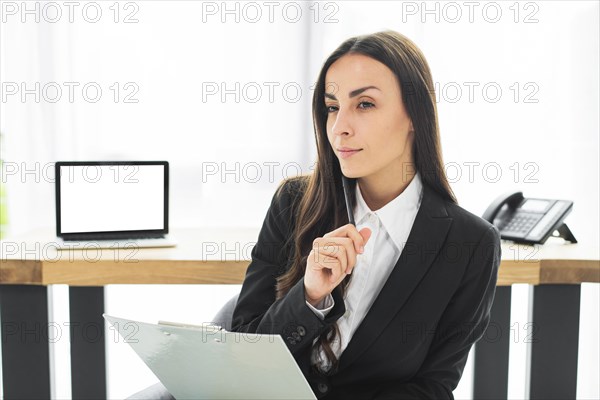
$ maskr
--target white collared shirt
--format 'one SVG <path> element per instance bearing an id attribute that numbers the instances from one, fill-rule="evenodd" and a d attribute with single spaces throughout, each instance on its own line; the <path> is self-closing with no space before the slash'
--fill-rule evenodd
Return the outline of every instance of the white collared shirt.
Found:
<path id="1" fill-rule="evenodd" d="M 356 196 L 357 202 L 354 212 L 357 231 L 367 227 L 371 230 L 372 234 L 364 249 L 364 253 L 359 255 L 344 297 L 346 312 L 337 322 L 340 334 L 332 344 L 332 349 L 338 359 L 347 346 L 354 333 L 366 315 L 387 280 L 399 257 L 407 240 L 422 200 L 422 183 L 418 171 L 403 192 L 379 210 L 371 211 L 362 197 L 358 182 L 356 186 Z M 307 302 L 305 303 L 323 320 L 327 314 L 334 306 L 333 298 L 330 293 L 316 308 Z M 326 371 L 331 367 L 321 348 L 319 359 L 317 350 L 312 352 L 312 364 L 318 364 L 322 370 Z"/>

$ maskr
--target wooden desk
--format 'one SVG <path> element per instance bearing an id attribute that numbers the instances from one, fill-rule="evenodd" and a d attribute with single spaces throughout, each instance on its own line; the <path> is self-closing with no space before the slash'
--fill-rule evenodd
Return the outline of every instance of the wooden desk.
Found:
<path id="1" fill-rule="evenodd" d="M 180 244 L 175 248 L 139 249 L 98 249 L 92 245 L 84 249 L 56 250 L 52 230 L 42 230 L 23 237 L 8 238 L 2 241 L 2 256 L 0 262 L 0 310 L 3 332 L 3 374 L 5 398 L 46 398 L 50 396 L 48 342 L 40 339 L 40 330 L 48 326 L 47 301 L 47 285 L 67 283 L 70 287 L 70 321 L 103 326 L 104 284 L 242 284 L 251 255 L 251 250 L 258 237 L 259 229 L 176 229 L 172 232 Z M 510 334 L 510 284 L 519 283 L 534 284 L 534 303 L 532 320 L 536 327 L 532 339 L 531 398 L 575 398 L 576 391 L 580 282 L 600 282 L 599 242 L 582 238 L 578 244 L 562 244 L 561 240 L 552 238 L 544 246 L 526 246 L 505 242 L 502 246 L 502 260 L 489 330 L 494 329 L 495 340 L 486 340 L 487 335 L 476 345 L 474 398 L 507 398 L 508 350 Z M 71 343 L 73 398 L 106 398 L 106 393 L 104 340 L 87 341 L 79 339 L 76 330 Z"/>
<path id="2" fill-rule="evenodd" d="M 600 282 L 600 252 L 597 238 L 586 237 L 579 238 L 579 243 L 574 244 L 552 237 L 543 245 L 520 245 L 507 241 L 502 242 L 502 258 L 490 323 L 482 338 L 475 346 L 473 399 L 506 399 L 508 394 L 508 372 L 511 331 L 510 318 L 512 284 L 523 283 L 533 285 L 533 305 L 530 309 L 529 322 L 532 328 L 531 333 L 525 340 L 530 340 L 531 359 L 529 365 L 529 399 L 563 399 L 576 397 L 581 282 Z"/>
<path id="3" fill-rule="evenodd" d="M 178 229 L 172 234 L 178 239 L 178 246 L 174 248 L 130 249 L 99 249 L 91 244 L 87 249 L 57 250 L 52 232 L 48 230 L 42 230 L 26 236 L 3 240 L 3 253 L 0 268 L 0 284 L 24 284 L 37 285 L 66 284 L 73 286 L 101 286 L 111 284 L 242 284 L 250 257 L 250 252 L 258 237 L 259 229 L 234 229 L 208 228 L 206 229 Z M 516 283 L 539 284 L 578 284 L 584 282 L 600 282 L 599 245 L 588 242 L 573 244 L 563 244 L 560 240 L 552 238 L 545 245 L 527 246 L 504 241 L 502 245 L 502 263 L 499 271 L 498 286 L 509 286 Z"/>

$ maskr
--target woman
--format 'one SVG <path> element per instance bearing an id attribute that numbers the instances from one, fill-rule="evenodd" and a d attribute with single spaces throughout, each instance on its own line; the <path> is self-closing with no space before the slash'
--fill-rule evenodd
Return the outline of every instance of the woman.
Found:
<path id="1" fill-rule="evenodd" d="M 499 232 L 493 225 L 459 207 L 446 178 L 441 155 L 433 81 L 424 56 L 411 40 L 392 30 L 348 39 L 328 57 L 319 75 L 313 99 L 313 114 L 318 155 L 317 167 L 312 175 L 287 179 L 277 189 L 261 229 L 233 315 L 232 331 L 280 334 L 318 398 L 329 399 L 452 399 L 472 345 L 481 337 L 488 324 L 501 255 Z M 342 174 L 350 179 L 350 205 L 357 226 L 349 224 L 342 183 Z M 162 388 L 153 388 L 132 398 L 169 397 Z"/>
<path id="2" fill-rule="evenodd" d="M 285 180 L 275 194 L 262 226 L 233 316 L 233 331 L 280 334 L 318 398 L 330 399 L 452 398 L 471 348 L 487 328 L 501 254 L 499 232 L 493 225 L 459 207 L 445 176 L 441 153 L 435 98 L 430 70 L 421 51 L 406 37 L 392 30 L 348 39 L 333 52 L 321 69 L 313 98 L 313 114 L 319 162 L 313 174 Z M 351 179 L 351 205 L 357 226 L 349 224 L 342 183 L 342 174 Z"/>

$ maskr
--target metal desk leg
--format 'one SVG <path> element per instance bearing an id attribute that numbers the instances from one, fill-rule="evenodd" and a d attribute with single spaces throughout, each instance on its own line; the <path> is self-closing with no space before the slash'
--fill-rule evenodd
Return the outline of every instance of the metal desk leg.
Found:
<path id="1" fill-rule="evenodd" d="M 511 286 L 497 286 L 491 312 L 491 319 L 485 334 L 480 341 L 475 344 L 473 399 L 506 399 L 508 392 L 508 378 L 510 331 Z"/>
<path id="2" fill-rule="evenodd" d="M 533 312 L 533 330 L 531 348 L 530 399 L 574 399 L 576 395 L 579 328 L 580 296 L 580 285 L 540 285 L 534 287 Z"/>
<path id="3" fill-rule="evenodd" d="M 104 287 L 69 287 L 71 334 L 71 363 L 72 397 L 76 399 L 107 399 L 106 382 L 106 368 L 104 322 L 102 315 L 104 311 Z"/>
<path id="4" fill-rule="evenodd" d="M 4 399 L 50 399 L 50 371 L 48 338 L 49 332 L 47 286 L 21 285 L 0 285 L 0 307 L 2 338 L 2 363 L 4 394 Z"/>

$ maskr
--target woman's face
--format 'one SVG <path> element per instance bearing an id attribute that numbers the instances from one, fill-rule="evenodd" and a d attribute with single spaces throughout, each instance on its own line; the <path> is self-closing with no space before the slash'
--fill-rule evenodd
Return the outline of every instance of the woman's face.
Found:
<path id="1" fill-rule="evenodd" d="M 325 93 L 325 103 L 327 111 L 327 135 L 334 152 L 338 158 L 343 174 L 350 178 L 361 178 L 381 184 L 394 181 L 412 171 L 412 149 L 413 133 L 412 123 L 405 109 L 396 77 L 388 67 L 373 58 L 358 54 L 346 54 L 331 65 L 326 74 Z M 356 152 L 344 152 L 342 148 L 360 149 Z"/>

